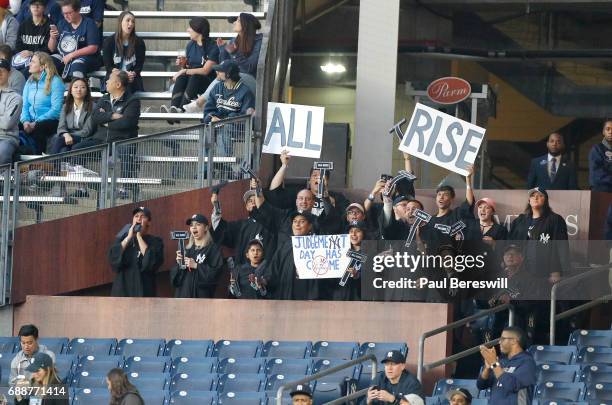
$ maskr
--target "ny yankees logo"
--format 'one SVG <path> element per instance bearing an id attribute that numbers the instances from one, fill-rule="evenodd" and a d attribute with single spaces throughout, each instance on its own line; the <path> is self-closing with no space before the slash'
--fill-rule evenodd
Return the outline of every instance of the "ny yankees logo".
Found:
<path id="1" fill-rule="evenodd" d="M 329 239 L 330 245 L 330 249 L 341 249 L 340 240 L 340 238 L 338 237 L 330 237 Z"/>
<path id="2" fill-rule="evenodd" d="M 254 238 L 254 239 L 259 241 L 262 242 L 263 242 L 263 236 L 259 234 L 261 233 L 257 233 Z"/>
<path id="3" fill-rule="evenodd" d="M 204 253 L 202 253 L 197 255 L 195 260 L 198 264 L 202 264 L 205 260 L 206 258 L 206 254 Z"/>
<path id="4" fill-rule="evenodd" d="M 548 243 L 550 239 L 550 235 L 548 234 L 540 234 L 540 242 L 542 242 L 544 244 L 548 244 Z"/>

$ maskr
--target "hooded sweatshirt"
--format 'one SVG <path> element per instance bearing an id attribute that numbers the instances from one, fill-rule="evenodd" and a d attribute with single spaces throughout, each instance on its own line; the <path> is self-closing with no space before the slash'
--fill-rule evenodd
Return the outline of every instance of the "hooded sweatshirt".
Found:
<path id="1" fill-rule="evenodd" d="M 504 372 L 497 380 L 493 371 L 489 371 L 489 378 L 485 380 L 479 375 L 477 382 L 477 386 L 480 391 L 491 387 L 491 394 L 489 402 L 496 405 L 531 405 L 536 379 L 536 365 L 532 356 L 528 353 L 523 351 L 510 358 L 503 357 L 499 361 Z"/>
<path id="2" fill-rule="evenodd" d="M 231 88 L 227 86 L 225 82 L 219 82 L 214 86 L 206 103 L 204 110 L 204 123 L 210 123 L 213 116 L 223 119 L 236 116 L 245 115 L 249 108 L 254 108 L 255 104 L 255 97 L 248 87 L 240 80 Z"/>
<path id="3" fill-rule="evenodd" d="M 0 89 L 0 140 L 11 140 L 18 145 L 19 143 L 19 132 L 18 127 L 20 115 L 22 107 L 22 97 L 14 90 L 10 88 Z"/>

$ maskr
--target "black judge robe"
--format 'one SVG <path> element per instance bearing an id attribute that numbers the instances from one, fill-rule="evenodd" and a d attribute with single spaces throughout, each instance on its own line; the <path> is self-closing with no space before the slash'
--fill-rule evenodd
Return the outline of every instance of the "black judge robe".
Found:
<path id="1" fill-rule="evenodd" d="M 196 269 L 180 269 L 178 263 L 174 265 L 170 272 L 171 282 L 175 290 L 175 298 L 213 298 L 218 278 L 221 273 L 223 265 L 223 257 L 218 247 L 215 243 L 209 243 L 208 245 L 198 249 L 195 245 L 186 250 L 185 257 L 192 258 L 198 263 Z"/>
<path id="2" fill-rule="evenodd" d="M 111 296 L 122 297 L 152 297 L 156 296 L 156 287 L 155 276 L 157 271 L 164 261 L 164 251 L 162 239 L 156 236 L 150 235 L 144 235 L 143 238 L 148 247 L 144 255 L 141 254 L 139 249 L 136 234 L 122 252 L 121 243 L 126 235 L 122 235 L 115 240 L 109 251 L 108 256 L 111 266 L 113 272 L 117 273 L 112 285 Z"/>

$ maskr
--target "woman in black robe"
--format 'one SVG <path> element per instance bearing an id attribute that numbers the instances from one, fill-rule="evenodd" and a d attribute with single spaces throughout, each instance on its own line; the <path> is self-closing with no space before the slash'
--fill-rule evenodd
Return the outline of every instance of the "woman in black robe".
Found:
<path id="1" fill-rule="evenodd" d="M 176 263 L 172 268 L 170 274 L 172 284 L 175 289 L 175 298 L 213 298 L 216 287 L 217 280 L 222 270 L 223 264 L 223 258 L 218 247 L 213 241 L 209 231 L 209 222 L 203 214 L 196 214 L 187 220 L 186 224 L 190 226 L 190 239 L 185 251 L 184 267 L 181 265 L 183 258 L 180 251 L 177 251 Z"/>

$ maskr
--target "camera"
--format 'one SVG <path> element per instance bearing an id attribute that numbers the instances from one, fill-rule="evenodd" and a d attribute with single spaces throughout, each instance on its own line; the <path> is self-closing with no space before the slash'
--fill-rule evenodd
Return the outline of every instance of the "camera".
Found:
<path id="1" fill-rule="evenodd" d="M 140 223 L 136 223 L 138 224 L 134 225 L 133 230 L 134 233 L 137 233 L 142 231 L 142 225 Z"/>

